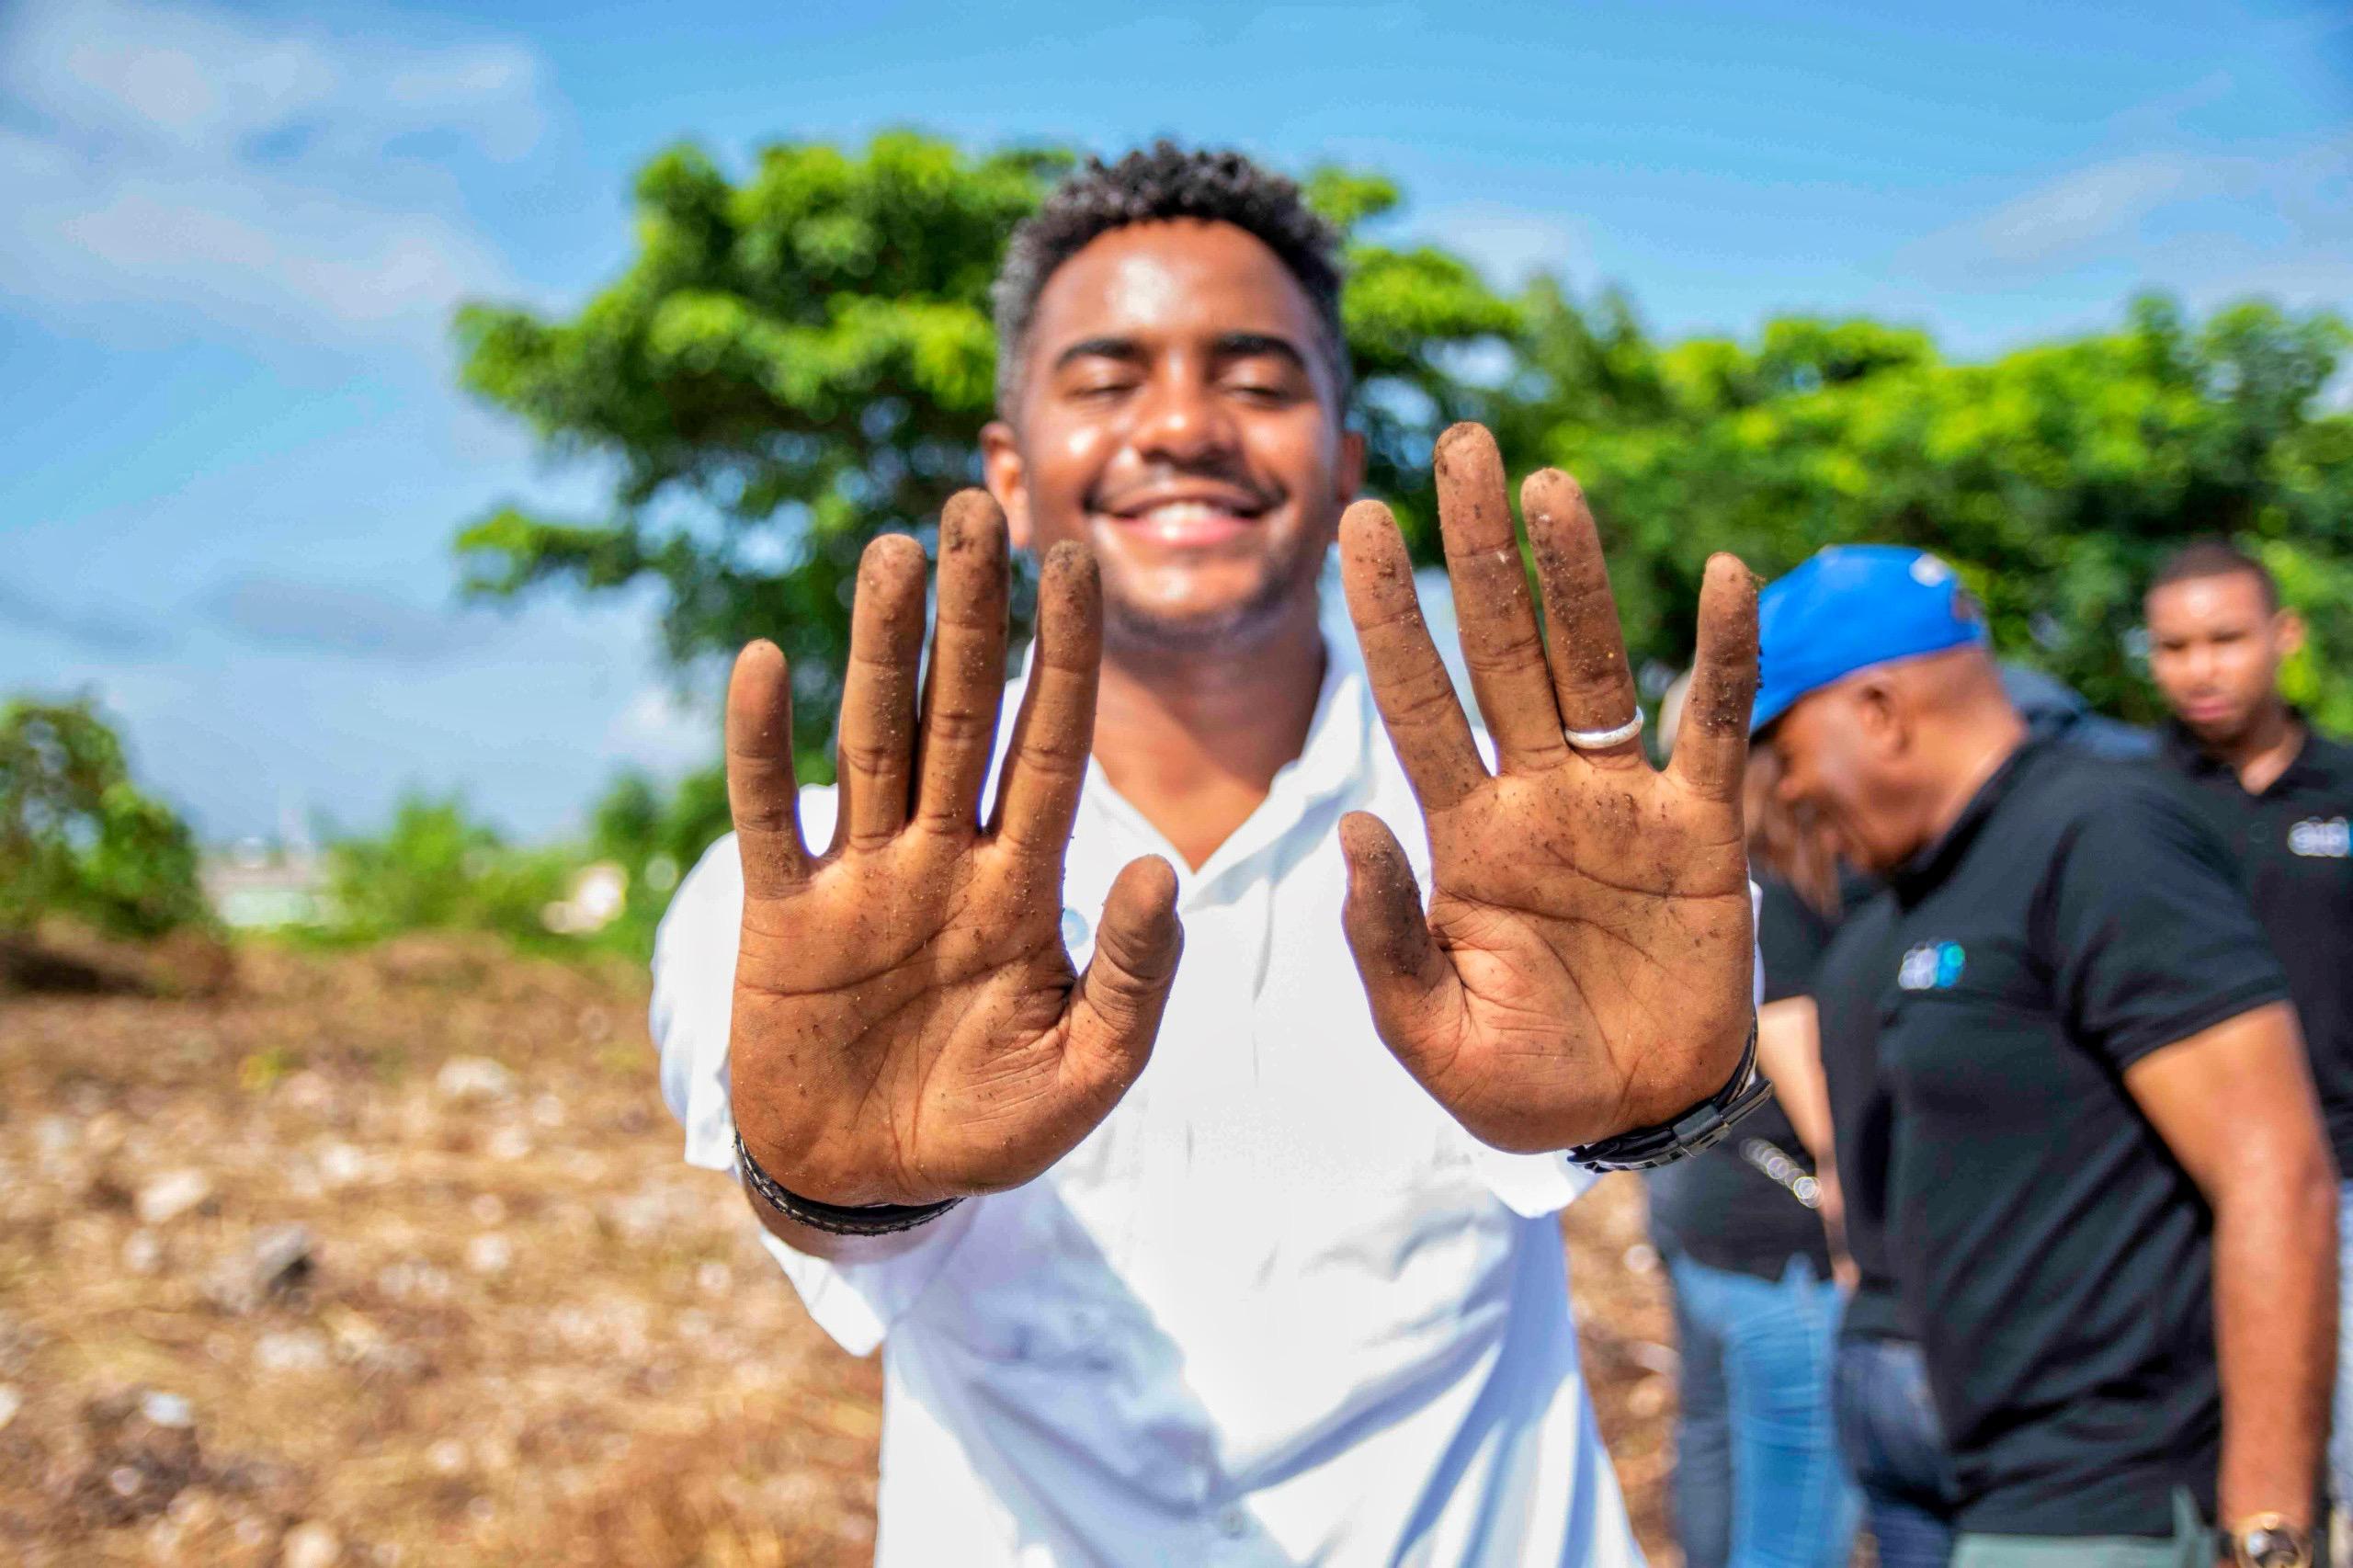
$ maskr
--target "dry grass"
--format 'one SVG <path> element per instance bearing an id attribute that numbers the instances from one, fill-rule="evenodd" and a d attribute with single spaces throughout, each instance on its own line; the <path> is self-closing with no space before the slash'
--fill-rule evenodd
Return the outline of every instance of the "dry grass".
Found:
<path id="1" fill-rule="evenodd" d="M 465 942 L 413 940 L 334 960 L 249 951 L 238 984 L 211 1000 L 0 997 L 0 1559 L 29 1564 L 553 1564 L 591 1568 L 771 1568 L 864 1562 L 870 1556 L 879 1376 L 823 1339 L 756 1244 L 733 1190 L 678 1164 L 676 1135 L 654 1092 L 638 979 L 518 961 Z M 1622 1177 L 1572 1213 L 1578 1306 L 1601 1417 L 1648 1544 L 1662 1542 L 1669 1324 L 1641 1235 L 1640 1190 Z M 257 1302 L 238 1262 L 270 1227 L 301 1224 L 313 1244 L 308 1275 Z M 164 1178 L 182 1173 L 193 1205 L 167 1218 Z M 502 1074 L 447 1064 L 474 1058 L 500 1064 Z"/>

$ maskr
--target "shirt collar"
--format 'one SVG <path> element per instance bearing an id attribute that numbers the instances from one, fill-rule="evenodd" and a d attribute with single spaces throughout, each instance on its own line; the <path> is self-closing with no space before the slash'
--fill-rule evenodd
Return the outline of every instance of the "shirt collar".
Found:
<path id="1" fill-rule="evenodd" d="M 1319 609 L 1319 628 L 1324 651 L 1324 668 L 1308 733 L 1300 756 L 1278 772 L 1268 797 L 1288 792 L 1302 809 L 1324 801 L 1365 776 L 1371 756 L 1372 736 L 1382 728 L 1357 638 L 1335 587 L 1326 586 Z M 996 746 L 998 767 L 1010 740 L 1012 719 L 1025 694 L 1035 650 L 1034 637 L 1021 653 L 1018 672 L 1006 685 Z M 1099 772 L 1090 756 L 1090 782 L 1099 782 Z"/>
<path id="2" fill-rule="evenodd" d="M 1888 879 L 1902 903 L 1911 904 L 1947 881 L 1985 825 L 2033 764 L 2053 748 L 2055 742 L 2030 738 L 2013 750 L 1979 788 L 1946 832 L 1894 870 Z"/>
<path id="3" fill-rule="evenodd" d="M 1370 788 L 1373 738 L 1381 725 L 1354 632 L 1334 593 L 1326 593 L 1319 617 L 1325 665 L 1308 733 L 1299 756 L 1277 772 L 1265 801 L 1197 872 L 1191 870 L 1108 781 L 1097 759 L 1090 755 L 1081 810 L 1103 812 L 1164 854 L 1178 875 L 1181 903 L 1188 903 L 1312 822 L 1319 835 L 1329 827 L 1324 810 L 1338 796 Z M 1006 705 L 1008 713 L 1017 707 L 1029 675 L 1029 653 L 1024 653 L 1021 675 L 1008 685 Z M 1011 725 L 1008 718 L 999 733 L 999 767 Z"/>
<path id="4" fill-rule="evenodd" d="M 2225 770 L 2226 765 L 2206 749 L 2178 719 L 2170 718 L 2165 722 L 2160 738 L 2160 752 L 2166 763 L 2177 771 L 2195 777 L 2210 775 Z"/>
<path id="5" fill-rule="evenodd" d="M 2167 720 L 2160 742 L 2164 760 L 2188 777 L 2201 778 L 2226 777 L 2234 787 L 2242 788 L 2235 769 L 2222 758 L 2209 751 L 2178 719 Z M 2320 737 L 2304 710 L 2290 703 L 2286 708 L 2302 738 L 2287 765 L 2264 790 L 2250 792 L 2261 797 L 2327 782 L 2327 774 L 2319 754 Z"/>

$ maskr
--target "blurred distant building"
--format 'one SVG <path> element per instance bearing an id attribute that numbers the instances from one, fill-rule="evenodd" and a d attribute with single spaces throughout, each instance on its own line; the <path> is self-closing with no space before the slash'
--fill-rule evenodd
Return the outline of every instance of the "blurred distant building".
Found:
<path id="1" fill-rule="evenodd" d="M 281 799 L 279 831 L 275 842 L 256 837 L 242 840 L 225 851 L 206 853 L 199 864 L 199 881 L 212 910 L 232 928 L 263 929 L 327 923 L 334 914 L 325 861 L 313 842 L 301 801 L 290 794 Z"/>
<path id="2" fill-rule="evenodd" d="M 206 855 L 199 867 L 199 879 L 207 899 L 221 919 L 232 928 L 258 929 L 324 923 L 330 913 L 324 858 L 306 844 L 287 847 L 256 839 L 244 841 L 226 852 Z"/>
<path id="3" fill-rule="evenodd" d="M 582 868 L 572 876 L 565 899 L 543 906 L 540 922 L 549 931 L 561 935 L 588 935 L 606 926 L 620 915 L 626 907 L 629 879 L 626 869 L 616 862 L 597 861 Z"/>

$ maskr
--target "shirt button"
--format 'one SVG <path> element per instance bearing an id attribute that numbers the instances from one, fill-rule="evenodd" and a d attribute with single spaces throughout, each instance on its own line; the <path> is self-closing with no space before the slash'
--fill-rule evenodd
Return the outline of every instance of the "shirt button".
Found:
<path id="1" fill-rule="evenodd" d="M 1221 1511 L 1216 1521 L 1219 1531 L 1229 1540 L 1240 1540 L 1249 1532 L 1250 1521 L 1246 1511 L 1239 1506 L 1230 1506 Z"/>

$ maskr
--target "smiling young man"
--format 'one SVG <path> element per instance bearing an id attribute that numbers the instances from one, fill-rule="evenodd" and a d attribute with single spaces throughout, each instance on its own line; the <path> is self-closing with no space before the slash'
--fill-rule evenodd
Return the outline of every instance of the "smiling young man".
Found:
<path id="1" fill-rule="evenodd" d="M 2174 715 L 2161 756 L 2237 860 L 2251 903 L 2286 972 L 2298 1009 L 2341 1181 L 2353 1170 L 2353 748 L 2317 733 L 2278 690 L 2281 665 L 2302 645 L 2302 619 L 2279 604 L 2276 582 L 2259 562 L 2223 542 L 2188 545 L 2160 566 L 2144 598 L 2152 674 Z M 2339 1510 L 2353 1509 L 2353 1351 L 2341 1323 L 2331 1469 L 2332 1491 Z M 2340 1191 L 2339 1291 L 2353 1284 L 2353 1192 Z"/>
<path id="2" fill-rule="evenodd" d="M 1693 698 L 1671 770 L 1651 770 L 1592 519 L 1566 475 L 1535 474 L 1521 492 L 1552 639 L 1541 639 L 1495 445 L 1475 426 L 1449 431 L 1435 452 L 1444 534 L 1491 769 L 1423 623 L 1403 541 L 1384 508 L 1360 502 L 1332 236 L 1284 183 L 1235 156 L 1159 149 L 1076 173 L 1015 236 L 998 290 L 1002 417 L 983 441 L 988 491 L 952 499 L 940 526 L 937 627 L 922 675 L 926 559 L 910 538 L 878 539 L 860 565 L 834 789 L 794 789 L 787 670 L 769 643 L 741 655 L 728 701 L 728 774 L 737 828 L 683 885 L 660 936 L 653 1024 L 692 1162 L 737 1173 L 812 1315 L 850 1349 L 884 1352 L 880 1561 L 904 1564 L 1625 1564 L 1639 1561 L 1580 1380 L 1555 1215 L 1594 1164 L 1652 1159 L 1700 1140 L 1754 1102 L 1751 913 L 1737 801 L 1755 670 L 1753 582 L 1729 557 L 1710 564 Z M 1041 555 L 1038 633 L 1022 679 L 1004 687 L 1008 545 Z M 1353 631 L 1319 613 L 1318 570 L 1337 536 Z"/>
<path id="3" fill-rule="evenodd" d="M 1859 1220 L 1893 1285 L 1901 1327 L 1918 1339 L 1953 1461 L 1954 1568 L 2201 1568 L 2218 1556 L 2211 1522 L 2221 1520 L 2243 1565 L 2307 1568 L 2336 1305 L 2335 1270 L 2313 1237 L 2333 1233 L 2336 1194 L 2288 988 L 2210 833 L 2147 772 L 2033 740 L 2004 690 L 1982 618 L 1948 566 L 1913 549 L 1856 545 L 1828 549 L 1767 589 L 1760 606 L 1764 670 L 1755 724 L 1783 758 L 1783 796 L 1822 812 L 1850 858 L 1888 883 L 1836 937 L 1814 983 L 1851 1239 Z"/>

